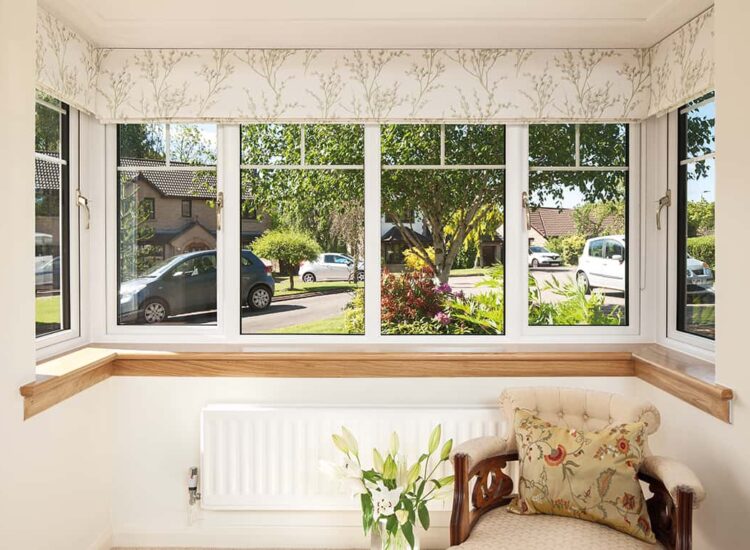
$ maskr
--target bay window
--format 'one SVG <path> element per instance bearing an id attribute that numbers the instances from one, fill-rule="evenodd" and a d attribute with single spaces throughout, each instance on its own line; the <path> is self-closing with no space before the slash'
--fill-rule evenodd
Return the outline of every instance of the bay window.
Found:
<path id="1" fill-rule="evenodd" d="M 35 130 L 35 279 L 36 337 L 54 334 L 71 328 L 71 261 L 70 171 L 69 106 L 46 94 L 37 92 Z"/>
<path id="2" fill-rule="evenodd" d="M 364 127 L 360 125 L 301 125 L 256 124 L 242 126 L 240 132 L 240 206 L 241 258 L 240 281 L 241 334 L 364 334 Z"/>
<path id="3" fill-rule="evenodd" d="M 715 339 L 715 286 L 717 278 L 715 250 L 715 193 L 716 189 L 715 172 L 715 112 L 714 93 L 712 92 L 687 104 L 679 110 L 678 123 L 677 249 L 676 254 L 677 281 L 676 326 L 678 331 L 711 340 Z"/>
<path id="4" fill-rule="evenodd" d="M 629 132 L 626 124 L 551 124 L 529 126 L 529 170 L 527 208 L 529 287 L 528 312 L 530 325 L 579 326 L 628 325 L 628 266 Z"/>
<path id="5" fill-rule="evenodd" d="M 218 228 L 216 163 L 218 154 L 216 126 L 200 124 L 127 124 L 118 126 L 118 243 L 118 324 L 148 324 L 207 325 L 216 324 L 217 294 L 217 232 Z M 186 220 L 184 203 L 190 200 L 190 217 Z"/>

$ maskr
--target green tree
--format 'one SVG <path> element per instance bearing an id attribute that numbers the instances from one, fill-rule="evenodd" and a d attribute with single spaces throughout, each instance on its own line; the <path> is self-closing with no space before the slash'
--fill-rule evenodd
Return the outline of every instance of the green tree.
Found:
<path id="1" fill-rule="evenodd" d="M 609 234 L 619 234 L 624 233 L 625 227 L 625 204 L 621 201 L 610 201 L 612 202 L 594 203 L 585 203 L 578 206 L 574 209 L 572 214 L 577 234 L 589 238 Z"/>
<path id="2" fill-rule="evenodd" d="M 294 289 L 294 277 L 296 268 L 302 261 L 315 261 L 322 251 L 316 241 L 309 236 L 296 230 L 286 229 L 280 229 L 267 232 L 253 242 L 251 248 L 256 255 L 263 258 L 275 259 L 279 262 L 282 272 L 289 276 L 289 288 Z"/>
<path id="3" fill-rule="evenodd" d="M 261 217 L 271 221 L 272 227 L 292 227 L 310 234 L 328 250 L 344 250 L 353 242 L 333 228 L 334 222 L 347 218 L 348 225 L 360 224 L 364 231 L 364 175 L 361 169 L 320 169 L 278 170 L 271 168 L 276 165 L 299 165 L 302 161 L 302 148 L 301 125 L 264 124 L 243 126 L 241 136 L 241 163 L 247 165 L 261 165 L 270 168 L 242 170 L 243 211 L 256 209 Z M 305 164 L 323 166 L 360 166 L 364 164 L 364 131 L 361 125 L 305 125 Z"/>
<path id="4" fill-rule="evenodd" d="M 118 126 L 119 153 L 121 157 L 125 157 L 141 159 L 163 160 L 165 155 L 164 136 L 164 126 L 159 124 L 124 124 Z"/>
<path id="5" fill-rule="evenodd" d="M 126 174 L 120 175 L 123 180 L 120 186 L 120 203 L 119 256 L 120 276 L 121 280 L 126 281 L 144 274 L 154 263 L 155 252 L 152 246 L 142 244 L 154 236 L 155 231 L 152 225 L 148 223 L 151 211 L 147 203 L 139 200 L 139 183 L 134 179 L 127 179 Z"/>
<path id="6" fill-rule="evenodd" d="M 382 210 L 398 227 L 404 239 L 413 250 L 431 269 L 441 282 L 447 282 L 452 268 L 468 237 L 480 227 L 485 220 L 497 213 L 504 200 L 505 179 L 503 170 L 479 168 L 450 170 L 416 169 L 385 169 L 381 177 Z M 493 125 L 450 125 L 445 127 L 445 162 L 450 165 L 504 165 L 504 127 Z M 403 166 L 436 165 L 440 162 L 440 125 L 383 125 L 381 137 L 383 164 Z M 416 213 L 433 241 L 434 257 L 428 253 L 429 245 L 413 234 L 409 220 L 412 212 Z"/>
<path id="7" fill-rule="evenodd" d="M 687 236 L 692 237 L 712 235 L 715 229 L 715 203 L 707 201 L 703 197 L 698 201 L 687 201 Z"/>

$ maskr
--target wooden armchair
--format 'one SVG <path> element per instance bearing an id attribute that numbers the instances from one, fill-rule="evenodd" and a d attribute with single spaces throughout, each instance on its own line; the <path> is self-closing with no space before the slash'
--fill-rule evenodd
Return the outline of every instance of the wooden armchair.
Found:
<path id="1" fill-rule="evenodd" d="M 509 513 L 503 507 L 510 502 L 514 483 L 505 470 L 509 463 L 518 459 L 513 424 L 514 411 L 519 408 L 531 410 L 539 417 L 553 424 L 585 431 L 598 430 L 612 425 L 641 421 L 646 422 L 648 436 L 658 429 L 660 421 L 659 412 L 652 405 L 609 393 L 565 388 L 519 388 L 505 391 L 499 399 L 509 432 L 505 439 L 494 437 L 483 437 L 470 440 L 456 447 L 453 453 L 455 480 L 450 532 L 452 548 L 467 550 L 494 549 L 573 548 L 580 550 L 606 548 L 610 550 L 655 547 L 606 526 L 580 520 L 550 515 L 535 515 L 525 516 Z M 692 545 L 692 509 L 706 496 L 701 483 L 688 467 L 673 459 L 651 455 L 646 447 L 647 457 L 641 466 L 639 478 L 646 483 L 652 495 L 647 501 L 652 527 L 660 546 L 672 550 L 690 550 Z"/>

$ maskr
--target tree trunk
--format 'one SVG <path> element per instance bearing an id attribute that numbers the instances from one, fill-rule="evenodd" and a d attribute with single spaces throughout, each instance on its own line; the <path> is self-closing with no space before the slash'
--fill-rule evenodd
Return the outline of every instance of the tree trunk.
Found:
<path id="1" fill-rule="evenodd" d="M 294 274 L 293 270 L 290 270 L 289 275 L 289 288 L 290 290 L 294 290 Z"/>

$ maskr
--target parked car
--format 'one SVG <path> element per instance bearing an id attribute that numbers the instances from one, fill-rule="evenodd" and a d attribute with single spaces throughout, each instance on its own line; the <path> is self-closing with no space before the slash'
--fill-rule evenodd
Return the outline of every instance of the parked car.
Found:
<path id="1" fill-rule="evenodd" d="M 159 323 L 174 315 L 207 311 L 216 309 L 216 250 L 209 250 L 182 254 L 166 260 L 141 277 L 122 283 L 120 289 L 120 320 L 125 323 L 132 322 Z M 249 250 L 241 250 L 241 293 L 248 307 L 254 310 L 262 310 L 270 307 L 276 284 L 270 274 L 271 269 Z"/>
<path id="2" fill-rule="evenodd" d="M 576 278 L 577 282 L 588 293 L 594 288 L 604 288 L 625 291 L 626 261 L 626 247 L 625 236 L 619 235 L 593 238 L 587 240 L 582 253 L 579 257 Z"/>
<path id="3" fill-rule="evenodd" d="M 561 257 L 557 254 L 550 251 L 543 246 L 535 245 L 529 247 L 528 265 L 531 267 L 536 268 L 540 266 L 561 266 Z"/>
<path id="4" fill-rule="evenodd" d="M 298 273 L 302 281 L 306 283 L 312 283 L 318 281 L 331 281 L 340 280 L 345 281 L 355 279 L 354 268 L 354 259 L 347 255 L 339 253 L 324 253 L 319 256 L 316 261 L 312 262 L 306 261 L 301 264 Z M 360 282 L 364 281 L 364 263 L 359 261 L 356 272 L 356 281 Z"/>
<path id="5" fill-rule="evenodd" d="M 52 290 L 60 288 L 60 271 L 61 265 L 59 256 L 47 257 L 44 261 L 36 263 L 35 270 L 35 275 L 36 291 Z"/>
<path id="6" fill-rule="evenodd" d="M 686 262 L 686 281 L 688 285 L 694 285 L 703 286 L 712 285 L 714 280 L 714 275 L 708 264 L 689 255 L 687 255 Z"/>

